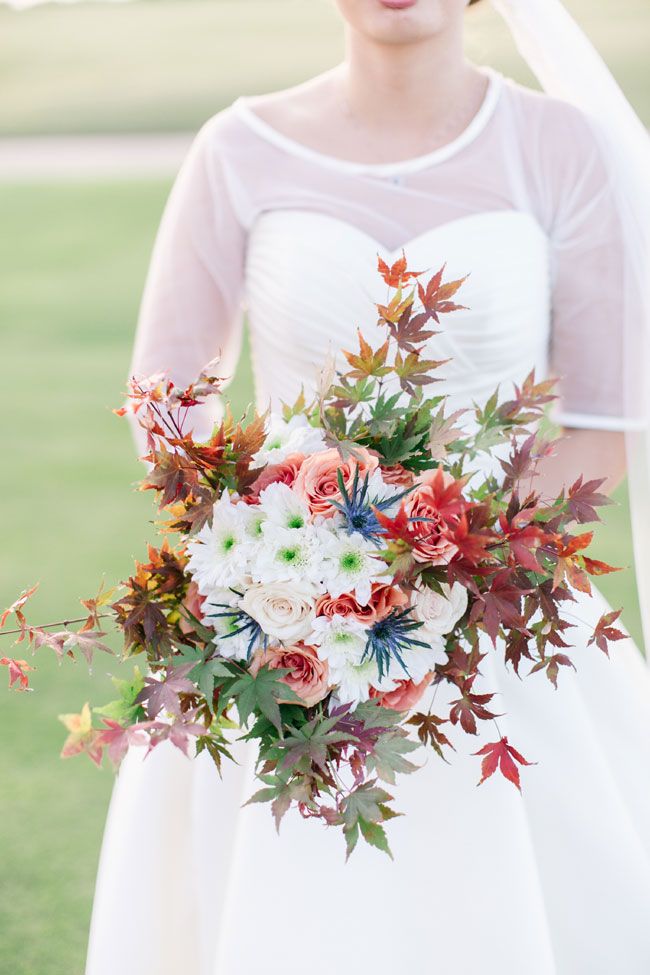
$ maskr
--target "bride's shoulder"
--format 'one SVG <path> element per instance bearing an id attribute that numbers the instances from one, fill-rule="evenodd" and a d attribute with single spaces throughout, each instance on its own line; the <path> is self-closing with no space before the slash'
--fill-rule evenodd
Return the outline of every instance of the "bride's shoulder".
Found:
<path id="1" fill-rule="evenodd" d="M 331 78 L 333 71 L 325 73 L 293 87 L 258 95 L 240 95 L 229 105 L 214 114 L 205 121 L 197 133 L 196 141 L 204 146 L 225 149 L 230 145 L 240 145 L 242 137 L 251 136 L 250 121 L 255 118 L 281 134 L 293 138 L 308 139 L 312 125 L 318 127 L 318 120 L 325 116 L 328 103 L 331 99 Z"/>
<path id="2" fill-rule="evenodd" d="M 569 102 L 511 80 L 507 78 L 505 86 L 508 101 L 511 107 L 523 143 L 554 155 L 558 153 L 565 154 L 578 154 L 595 150 L 598 142 L 596 136 L 594 123 L 585 112 Z"/>

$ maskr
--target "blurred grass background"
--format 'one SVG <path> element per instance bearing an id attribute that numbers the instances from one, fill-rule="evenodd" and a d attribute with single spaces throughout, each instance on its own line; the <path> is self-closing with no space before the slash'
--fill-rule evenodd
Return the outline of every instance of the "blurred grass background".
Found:
<path id="1" fill-rule="evenodd" d="M 137 309 L 151 246 L 171 180 L 0 183 L 0 313 L 3 465 L 0 469 L 0 495 L 3 501 L 0 605 L 8 604 L 22 587 L 42 582 L 30 614 L 39 623 L 76 614 L 78 597 L 93 595 L 104 574 L 108 584 L 126 575 L 151 535 L 151 499 L 133 489 L 140 472 L 126 423 L 110 412 L 121 401 Z M 266 90 L 292 84 L 337 62 L 342 50 L 340 26 L 329 0 L 151 0 L 126 4 L 36 8 L 19 14 L 0 7 L 0 36 L 2 40 L 0 134 L 81 133 L 193 129 L 240 93 Z M 109 769 L 98 771 L 85 759 L 60 762 L 57 756 L 65 733 L 55 716 L 106 700 L 117 663 L 105 655 L 96 657 L 92 679 L 83 663 L 58 666 L 48 651 L 38 653 L 33 694 L 12 694 L 0 687 L 0 975 L 81 975 L 99 846 L 113 778 Z M 647 60 L 650 20 L 647 0 L 576 0 L 569 4 L 600 47 L 643 118 L 650 124 Z M 491 10 L 480 9 L 468 16 L 470 55 L 529 81 Z M 597 554 L 619 565 L 632 564 L 624 489 L 600 533 Z M 627 606 L 626 623 L 638 637 L 639 625 L 631 572 L 603 579 L 602 588 L 612 604 Z M 250 368 L 245 353 L 229 396 L 240 410 L 251 396 Z"/>

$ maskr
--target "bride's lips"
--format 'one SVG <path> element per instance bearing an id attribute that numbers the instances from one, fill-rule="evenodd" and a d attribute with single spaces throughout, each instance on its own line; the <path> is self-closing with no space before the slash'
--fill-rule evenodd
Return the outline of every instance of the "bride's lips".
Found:
<path id="1" fill-rule="evenodd" d="M 408 8 L 414 6 L 418 0 L 379 0 L 382 6 L 386 7 L 386 8 L 399 10 Z"/>

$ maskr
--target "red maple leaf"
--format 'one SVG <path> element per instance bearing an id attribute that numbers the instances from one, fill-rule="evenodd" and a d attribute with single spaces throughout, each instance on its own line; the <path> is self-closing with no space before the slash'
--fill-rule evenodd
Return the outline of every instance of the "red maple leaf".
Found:
<path id="1" fill-rule="evenodd" d="M 387 285 L 394 288 L 399 288 L 410 280 L 417 277 L 423 272 L 412 272 L 407 269 L 407 262 L 405 252 L 402 250 L 402 256 L 390 266 L 378 256 L 378 270 Z"/>
<path id="2" fill-rule="evenodd" d="M 403 501 L 397 513 L 393 518 L 385 514 L 373 506 L 373 511 L 379 523 L 384 529 L 387 537 L 396 540 L 400 540 L 411 546 L 415 545 L 420 535 L 411 521 L 404 507 Z"/>
<path id="3" fill-rule="evenodd" d="M 587 645 L 595 644 L 609 657 L 608 644 L 609 641 L 616 641 L 625 639 L 627 635 L 619 629 L 612 625 L 620 617 L 622 610 L 618 610 L 603 614 L 595 627 L 592 635 L 588 641 Z"/>
<path id="4" fill-rule="evenodd" d="M 477 785 L 480 785 L 493 775 L 498 767 L 502 774 L 521 791 L 519 771 L 516 763 L 525 766 L 537 764 L 528 761 L 513 747 L 509 745 L 507 737 L 503 737 L 497 742 L 487 744 L 473 755 L 483 756 L 482 767 L 482 777 Z"/>
<path id="5" fill-rule="evenodd" d="M 29 686 L 29 678 L 27 674 L 28 671 L 33 671 L 37 669 L 30 665 L 25 660 L 3 657 L 0 660 L 0 665 L 7 666 L 9 675 L 9 687 L 11 688 L 17 685 L 16 689 L 24 691 L 31 690 Z"/>
<path id="6" fill-rule="evenodd" d="M 426 315 L 439 323 L 439 315 L 457 310 L 461 310 L 466 307 L 450 301 L 465 281 L 467 276 L 457 280 L 443 283 L 442 278 L 446 265 L 443 265 L 441 269 L 431 278 L 425 287 L 418 283 L 418 294 Z"/>
<path id="7" fill-rule="evenodd" d="M 520 511 L 510 522 L 504 513 L 499 513 L 499 523 L 510 551 L 509 564 L 520 566 L 525 569 L 535 572 L 539 572 L 541 568 L 535 554 L 537 550 L 548 538 L 547 534 L 539 525 L 531 523 L 535 514 L 535 509 Z"/>
<path id="8" fill-rule="evenodd" d="M 464 731 L 469 734 L 477 734 L 476 717 L 480 720 L 487 720 L 499 716 L 489 710 L 486 705 L 490 702 L 495 694 L 476 694 L 472 692 L 472 687 L 476 674 L 458 685 L 462 695 L 459 699 L 451 702 L 449 719 L 453 725 L 459 723 Z"/>
<path id="9" fill-rule="evenodd" d="M 569 489 L 567 501 L 567 506 L 573 518 L 580 523 L 598 521 L 599 517 L 595 510 L 596 507 L 612 504 L 612 499 L 598 490 L 607 478 L 595 479 L 583 483 L 582 474 Z"/>
<path id="10" fill-rule="evenodd" d="M 0 628 L 3 627 L 9 615 L 14 614 L 19 624 L 21 632 L 18 642 L 20 642 L 24 637 L 27 627 L 26 619 L 22 611 L 23 607 L 29 599 L 37 590 L 38 583 L 30 588 L 23 591 L 20 595 L 0 616 Z"/>
<path id="11" fill-rule="evenodd" d="M 557 680 L 560 666 L 570 667 L 576 670 L 575 665 L 567 655 L 563 654 L 554 654 L 539 661 L 531 668 L 531 674 L 544 669 L 548 678 L 551 682 L 557 691 Z"/>

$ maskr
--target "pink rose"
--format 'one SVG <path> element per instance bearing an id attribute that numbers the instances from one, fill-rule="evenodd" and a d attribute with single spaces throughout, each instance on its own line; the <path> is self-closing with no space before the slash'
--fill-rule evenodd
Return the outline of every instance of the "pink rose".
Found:
<path id="1" fill-rule="evenodd" d="M 357 468 L 361 477 L 375 470 L 378 466 L 378 458 L 362 447 L 356 449 L 358 457 L 343 461 L 338 450 L 334 448 L 314 454 L 306 458 L 294 483 L 294 488 L 308 504 L 312 513 L 331 517 L 336 511 L 330 501 L 341 501 L 338 480 L 338 472 L 341 472 L 346 489 L 350 490 Z"/>
<path id="2" fill-rule="evenodd" d="M 303 453 L 294 453 L 289 455 L 281 462 L 267 466 L 251 485 L 250 492 L 246 499 L 257 500 L 261 492 L 272 483 L 283 483 L 290 487 L 294 484 L 305 458 Z"/>
<path id="3" fill-rule="evenodd" d="M 415 684 L 410 680 L 401 680 L 396 682 L 398 686 L 393 691 L 381 692 L 372 687 L 370 689 L 370 697 L 376 700 L 384 707 L 399 711 L 407 711 L 415 707 L 432 681 L 434 675 L 432 671 L 420 683 Z"/>
<path id="4" fill-rule="evenodd" d="M 459 516 L 464 509 L 466 503 L 462 496 L 462 483 L 456 480 L 449 474 L 440 468 L 427 472 L 420 478 L 416 487 L 404 500 L 404 509 L 409 518 L 416 519 L 410 524 L 419 537 L 413 548 L 413 556 L 416 561 L 427 562 L 436 565 L 449 563 L 459 550 L 453 539 L 454 530 Z"/>
<path id="5" fill-rule="evenodd" d="M 329 670 L 327 662 L 319 659 L 316 648 L 300 643 L 289 646 L 274 646 L 256 652 L 250 666 L 250 671 L 254 676 L 265 665 L 273 669 L 287 669 L 291 672 L 279 679 L 284 683 L 301 699 L 303 706 L 310 707 L 322 700 L 329 691 Z M 279 699 L 279 703 L 299 703 L 286 701 Z"/>
<path id="6" fill-rule="evenodd" d="M 372 586 L 370 602 L 365 606 L 361 606 L 352 594 L 344 594 L 336 598 L 326 594 L 318 598 L 316 605 L 316 614 L 330 618 L 336 615 L 353 617 L 364 623 L 373 623 L 388 616 L 393 609 L 404 606 L 407 602 L 407 597 L 402 590 L 392 585 L 374 582 Z"/>

